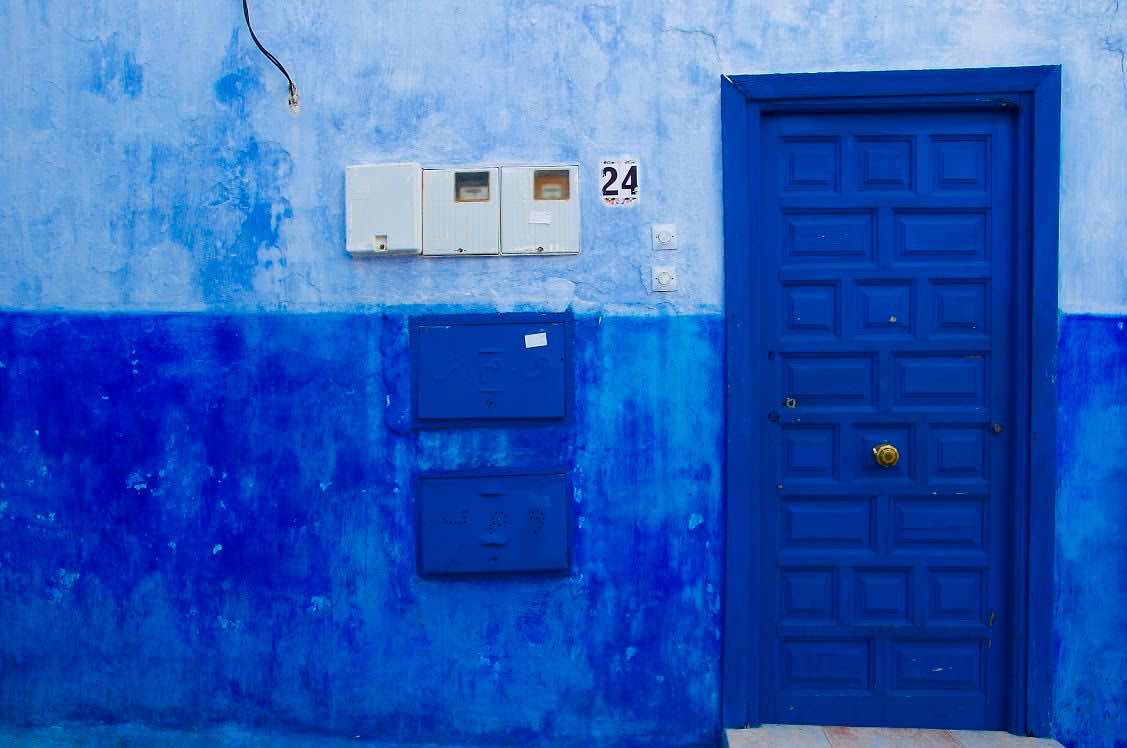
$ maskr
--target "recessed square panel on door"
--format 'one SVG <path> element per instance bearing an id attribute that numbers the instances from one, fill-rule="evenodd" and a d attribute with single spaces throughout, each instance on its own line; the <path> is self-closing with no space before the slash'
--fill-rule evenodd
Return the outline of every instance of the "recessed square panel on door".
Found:
<path id="1" fill-rule="evenodd" d="M 985 278 L 964 277 L 960 278 L 932 278 L 928 285 L 926 302 L 930 308 L 930 337 L 943 338 L 954 336 L 969 336 L 984 338 L 989 334 L 990 284 Z"/>
<path id="2" fill-rule="evenodd" d="M 783 257 L 787 263 L 841 263 L 852 264 L 873 262 L 875 258 L 874 231 L 874 216 L 870 210 L 833 210 L 810 209 L 789 211 L 783 217 Z"/>
<path id="3" fill-rule="evenodd" d="M 978 209 L 956 210 L 930 210 L 900 210 L 895 213 L 896 239 L 896 255 L 898 259 L 909 262 L 948 263 L 986 260 L 987 255 L 989 228 L 988 213 Z"/>
<path id="4" fill-rule="evenodd" d="M 841 141 L 838 136 L 796 136 L 784 138 L 780 154 L 780 182 L 784 190 L 803 192 L 836 192 L 840 189 L 841 167 Z"/>
<path id="5" fill-rule="evenodd" d="M 780 529 L 783 548 L 790 550 L 809 551 L 871 550 L 876 536 L 874 503 L 875 497 L 867 496 L 788 495 L 781 499 Z"/>
<path id="6" fill-rule="evenodd" d="M 863 191 L 883 190 L 906 191 L 914 189 L 915 165 L 915 138 L 910 135 L 860 135 L 855 139 L 857 188 Z"/>
<path id="7" fill-rule="evenodd" d="M 894 496 L 890 498 L 891 514 L 891 546 L 898 549 L 923 551 L 980 550 L 984 545 L 988 518 L 985 497 L 965 492 L 940 494 L 936 492 L 922 496 Z"/>
<path id="8" fill-rule="evenodd" d="M 803 354 L 787 354 L 782 360 L 783 373 L 784 399 L 793 400 L 793 407 L 854 407 L 867 408 L 876 406 L 876 386 L 877 364 L 874 356 L 863 354 Z"/>
<path id="9" fill-rule="evenodd" d="M 977 691 L 982 689 L 983 679 L 982 641 L 901 641 L 893 643 L 893 676 L 892 685 L 895 690 L 942 690 Z"/>
<path id="10" fill-rule="evenodd" d="M 929 570 L 928 609 L 928 619 L 950 623 L 979 624 L 984 622 L 985 618 L 987 581 L 984 568 L 955 567 L 951 568 L 934 567 Z"/>
<path id="11" fill-rule="evenodd" d="M 893 374 L 895 378 L 895 403 L 902 405 L 957 406 L 980 406 L 985 404 L 987 393 L 987 360 L 984 354 L 973 351 L 959 352 L 932 352 L 897 355 L 894 359 Z"/>
<path id="12" fill-rule="evenodd" d="M 909 337 L 915 332 L 915 285 L 911 280 L 897 279 L 864 279 L 856 282 L 854 289 L 854 318 L 856 325 L 855 332 L 856 336 Z"/>
<path id="13" fill-rule="evenodd" d="M 786 283 L 783 287 L 783 315 L 785 331 L 789 336 L 805 338 L 812 337 L 835 337 L 841 335 L 841 293 L 839 281 L 820 281 Z"/>
<path id="14" fill-rule="evenodd" d="M 867 690 L 872 687 L 874 658 L 872 642 L 864 639 L 842 640 L 794 640 L 781 642 L 780 655 L 781 674 L 780 685 L 787 690 L 839 691 L 848 690 Z"/>
<path id="15" fill-rule="evenodd" d="M 516 315 L 497 314 L 413 318 L 411 324 L 412 377 L 415 424 L 422 427 L 469 425 L 477 423 L 502 422 L 514 423 L 562 420 L 569 415 L 573 376 L 571 371 L 572 321 L 569 315 Z"/>
<path id="16" fill-rule="evenodd" d="M 908 568 L 856 568 L 852 575 L 854 586 L 851 597 L 854 605 L 853 619 L 856 623 L 871 625 L 906 625 L 911 622 L 912 582 L 912 570 Z"/>
<path id="17" fill-rule="evenodd" d="M 930 479 L 941 482 L 971 483 L 988 479 L 988 452 L 990 436 L 985 422 L 953 423 L 937 423 L 930 424 L 928 431 L 929 446 L 927 463 L 931 472 Z"/>
<path id="18" fill-rule="evenodd" d="M 781 477 L 786 483 L 801 482 L 834 482 L 839 474 L 840 439 L 838 426 L 833 424 L 795 423 L 786 425 L 782 433 L 784 452 Z"/>
<path id="19" fill-rule="evenodd" d="M 931 173 L 932 177 L 931 189 L 934 194 L 947 193 L 961 195 L 986 192 L 989 186 L 989 137 L 985 135 L 967 134 L 963 135 L 933 135 L 930 140 Z"/>
<path id="20" fill-rule="evenodd" d="M 780 573 L 781 584 L 780 588 L 781 594 L 780 607 L 783 619 L 787 624 L 822 624 L 833 623 L 837 617 L 837 570 L 830 568 L 783 568 Z"/>

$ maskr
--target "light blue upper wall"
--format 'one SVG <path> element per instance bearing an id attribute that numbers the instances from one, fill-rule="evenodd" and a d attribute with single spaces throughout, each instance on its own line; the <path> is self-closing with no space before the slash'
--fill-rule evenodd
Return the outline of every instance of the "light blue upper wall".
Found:
<path id="1" fill-rule="evenodd" d="M 23 309 L 332 309 L 407 303 L 456 305 L 645 312 L 664 304 L 680 312 L 717 310 L 723 301 L 718 99 L 720 73 L 1017 65 L 1063 63 L 1065 78 L 1060 303 L 1065 311 L 1127 312 L 1121 238 L 1127 234 L 1127 71 L 1127 11 L 1111 0 L 998 2 L 872 0 L 732 2 L 716 0 L 606 3 L 426 0 L 255 0 L 253 10 L 261 37 L 294 74 L 305 108 L 297 119 L 287 113 L 283 78 L 250 46 L 237 0 L 204 4 L 111 0 L 11 0 L 0 6 L 1 153 L 0 196 L 0 305 Z M 350 163 L 406 159 L 428 163 L 576 160 L 583 165 L 583 255 L 573 258 L 353 261 L 343 251 L 343 168 Z M 614 210 L 599 205 L 594 184 L 598 159 L 619 154 L 641 159 L 644 190 L 639 208 Z M 658 296 L 648 293 L 649 223 L 669 221 L 680 225 L 680 292 Z"/>

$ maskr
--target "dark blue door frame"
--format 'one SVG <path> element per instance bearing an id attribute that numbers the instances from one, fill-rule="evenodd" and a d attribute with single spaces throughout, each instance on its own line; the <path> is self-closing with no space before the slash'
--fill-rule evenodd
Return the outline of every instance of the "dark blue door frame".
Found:
<path id="1" fill-rule="evenodd" d="M 722 78 L 722 120 L 725 258 L 727 463 L 726 468 L 726 553 L 722 717 L 726 728 L 759 724 L 759 620 L 756 591 L 760 585 L 757 493 L 761 484 L 759 457 L 766 418 L 759 412 L 761 330 L 758 324 L 756 290 L 760 288 L 758 257 L 761 116 L 768 112 L 959 109 L 1012 107 L 1017 110 L 1016 182 L 1017 256 L 1014 303 L 1014 386 L 1018 404 L 1013 433 L 1025 435 L 1014 452 L 1013 580 L 1014 584 L 1012 646 L 1008 676 L 1008 728 L 1012 733 L 1048 736 L 1051 714 L 1053 573 L 1055 469 L 1058 207 L 1060 156 L 1060 67 L 1052 66 L 1014 68 L 738 76 Z"/>

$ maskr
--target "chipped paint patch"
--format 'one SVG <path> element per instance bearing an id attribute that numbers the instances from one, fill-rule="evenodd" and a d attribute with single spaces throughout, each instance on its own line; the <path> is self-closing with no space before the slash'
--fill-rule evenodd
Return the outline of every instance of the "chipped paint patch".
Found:
<path id="1" fill-rule="evenodd" d="M 52 603 L 60 603 L 68 592 L 73 589 L 82 575 L 78 572 L 60 568 L 56 572 L 49 589 L 48 596 Z"/>
<path id="2" fill-rule="evenodd" d="M 89 70 L 86 89 L 113 101 L 123 96 L 130 99 L 135 99 L 141 94 L 143 86 L 143 68 L 137 61 L 133 52 L 121 49 L 122 37 L 116 33 L 107 40 L 94 43 L 89 53 Z"/>
<path id="3" fill-rule="evenodd" d="M 148 486 L 144 476 L 140 471 L 135 471 L 129 475 L 126 481 L 127 487 L 139 492 L 145 490 Z"/>

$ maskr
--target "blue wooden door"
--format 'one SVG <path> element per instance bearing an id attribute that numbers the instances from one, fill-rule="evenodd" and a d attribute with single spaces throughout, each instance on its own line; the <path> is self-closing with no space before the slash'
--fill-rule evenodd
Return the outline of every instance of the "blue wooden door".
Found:
<path id="1" fill-rule="evenodd" d="M 762 722 L 1004 728 L 1009 620 L 1011 439 L 1012 291 L 1014 272 L 1014 123 L 1004 111 L 912 112 L 765 114 L 761 134 L 761 236 L 762 412 L 768 418 L 763 450 L 761 596 L 760 714 Z"/>

